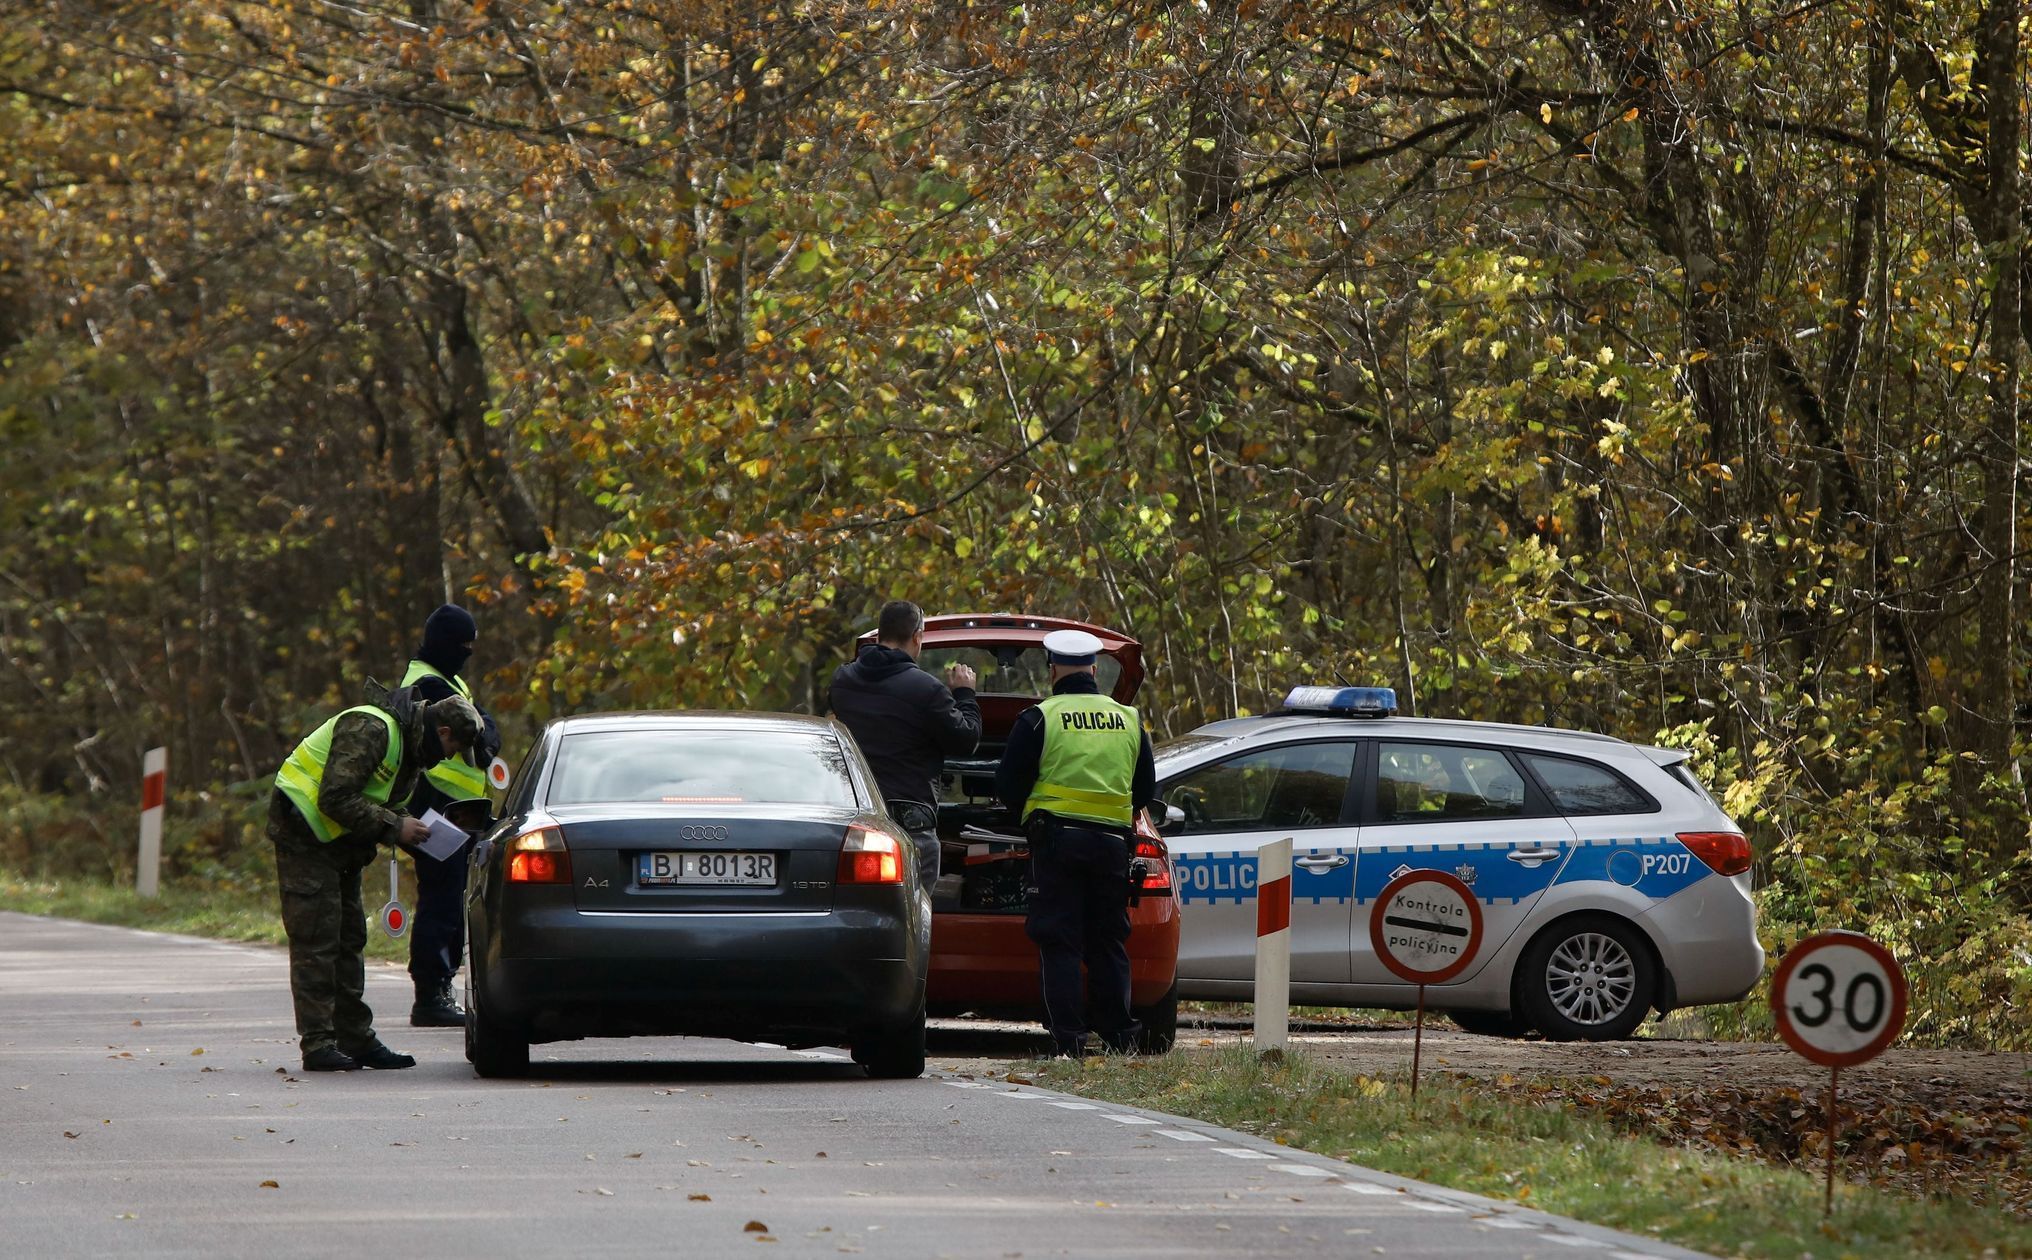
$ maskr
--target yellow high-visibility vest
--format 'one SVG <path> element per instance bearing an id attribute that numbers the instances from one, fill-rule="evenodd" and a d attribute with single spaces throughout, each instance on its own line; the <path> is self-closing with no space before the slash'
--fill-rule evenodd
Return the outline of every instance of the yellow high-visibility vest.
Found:
<path id="1" fill-rule="evenodd" d="M 385 722 L 389 742 L 382 761 L 362 793 L 366 798 L 387 805 L 400 767 L 403 747 L 395 715 L 374 705 L 352 707 L 326 721 L 292 751 L 274 778 L 275 786 L 293 802 L 319 840 L 327 843 L 346 831 L 344 826 L 318 809 L 318 796 L 335 729 L 340 718 L 353 713 L 370 713 Z"/>
<path id="2" fill-rule="evenodd" d="M 1133 825 L 1132 788 L 1143 737 L 1137 710 L 1100 695 L 1075 693 L 1050 696 L 1037 705 L 1043 715 L 1044 742 L 1036 781 L 1022 811 L 1025 821 L 1034 811 L 1043 809 L 1058 817 L 1102 823 L 1125 828 Z"/>
<path id="3" fill-rule="evenodd" d="M 485 770 L 474 764 L 472 751 L 468 750 L 458 755 L 447 757 L 423 772 L 424 778 L 454 803 L 487 799 L 488 786 Z M 448 677 L 426 662 L 412 658 L 401 683 L 401 687 L 410 687 L 425 677 L 434 677 L 444 681 L 471 703 L 472 695 L 464 680 L 457 676 Z"/>

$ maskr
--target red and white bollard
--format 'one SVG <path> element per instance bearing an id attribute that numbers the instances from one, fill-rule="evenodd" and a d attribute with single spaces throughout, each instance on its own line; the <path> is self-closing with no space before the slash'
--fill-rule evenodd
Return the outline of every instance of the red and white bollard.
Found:
<path id="1" fill-rule="evenodd" d="M 144 899 L 158 896 L 163 816 L 166 792 L 166 749 L 158 747 L 144 753 L 142 793 L 136 884 L 137 894 Z"/>
<path id="2" fill-rule="evenodd" d="M 1286 838 L 1263 845 L 1258 851 L 1256 889 L 1258 914 L 1254 993 L 1254 1044 L 1259 1052 L 1282 1051 L 1288 1045 L 1289 1018 L 1292 839 Z"/>

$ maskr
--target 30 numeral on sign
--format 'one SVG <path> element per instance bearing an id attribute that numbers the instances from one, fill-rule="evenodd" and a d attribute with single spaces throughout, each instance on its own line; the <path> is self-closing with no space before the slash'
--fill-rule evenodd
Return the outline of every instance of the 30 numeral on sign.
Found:
<path id="1" fill-rule="evenodd" d="M 1839 1011 L 1851 1031 L 1861 1034 L 1869 1034 L 1882 1024 L 1888 1005 L 1883 981 L 1876 975 L 1865 972 L 1853 976 L 1847 985 Z M 1829 1000 L 1836 983 L 1834 974 L 1825 964 L 1815 963 L 1801 968 L 1798 974 L 1799 981 L 1816 983 L 1820 986 L 1813 996 L 1818 1008 L 1810 1013 L 1802 1006 L 1791 1007 L 1791 1013 L 1795 1022 L 1816 1030 L 1835 1016 L 1837 1009 Z M 1868 993 L 1869 1003 L 1864 1014 L 1858 1002 L 1859 989 Z"/>

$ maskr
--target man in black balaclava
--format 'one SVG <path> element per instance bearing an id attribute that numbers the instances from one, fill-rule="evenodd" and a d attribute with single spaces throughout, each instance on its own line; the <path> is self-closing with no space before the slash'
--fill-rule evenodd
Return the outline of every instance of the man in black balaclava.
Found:
<path id="1" fill-rule="evenodd" d="M 465 1016 L 450 987 L 463 955 L 467 848 L 440 860 L 416 853 L 417 905 L 412 924 L 409 970 L 416 990 L 410 1024 L 421 1027 L 462 1027 Z M 500 737 L 494 720 L 474 702 L 484 726 L 470 758 L 450 757 L 425 771 L 410 800 L 409 811 L 416 816 L 431 808 L 472 832 L 485 826 L 489 812 L 485 769 L 500 750 Z M 444 604 L 426 619 L 421 643 L 404 674 L 402 686 L 414 688 L 420 700 L 430 702 L 456 695 L 473 702 L 472 691 L 459 675 L 472 655 L 478 629 L 472 614 L 457 605 Z"/>

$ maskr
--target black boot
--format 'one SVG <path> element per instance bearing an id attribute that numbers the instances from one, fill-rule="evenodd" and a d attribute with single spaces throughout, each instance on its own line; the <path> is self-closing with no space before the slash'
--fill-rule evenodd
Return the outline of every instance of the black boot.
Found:
<path id="1" fill-rule="evenodd" d="M 407 1069 L 416 1065 L 415 1057 L 394 1051 L 377 1040 L 370 1045 L 357 1047 L 348 1052 L 358 1067 L 385 1070 Z"/>
<path id="2" fill-rule="evenodd" d="M 410 1018 L 411 1025 L 417 1027 L 465 1027 L 465 1016 L 463 1010 L 453 997 L 450 980 L 446 978 L 435 982 L 420 980 L 415 981 L 415 997 Z"/>
<path id="3" fill-rule="evenodd" d="M 306 1052 L 303 1056 L 303 1069 L 308 1072 L 352 1071 L 361 1067 L 361 1062 L 334 1046 L 325 1046 Z"/>

